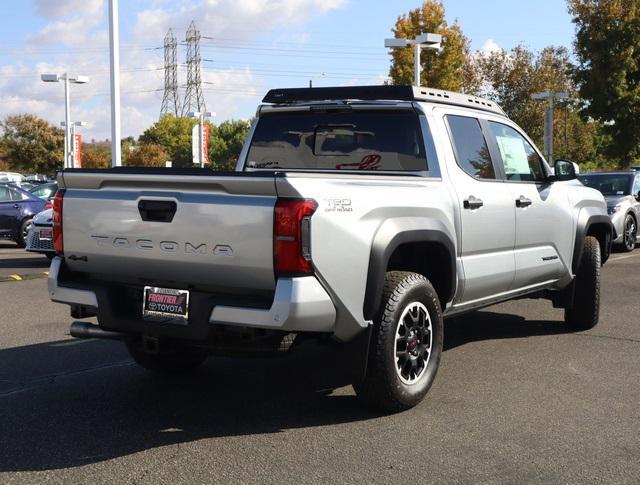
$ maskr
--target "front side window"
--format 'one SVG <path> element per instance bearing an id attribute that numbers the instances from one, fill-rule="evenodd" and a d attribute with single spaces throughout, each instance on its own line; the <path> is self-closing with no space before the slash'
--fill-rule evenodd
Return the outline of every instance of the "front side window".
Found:
<path id="1" fill-rule="evenodd" d="M 495 173 L 489 150 L 478 119 L 469 117 L 449 115 L 446 117 L 450 130 L 453 144 L 457 161 L 460 167 L 468 174 L 475 178 L 482 179 L 495 179 Z"/>
<path id="2" fill-rule="evenodd" d="M 640 176 L 636 176 L 634 186 L 632 190 L 632 195 L 638 195 L 640 192 Z"/>
<path id="3" fill-rule="evenodd" d="M 299 112 L 266 113 L 261 116 L 256 127 L 247 156 L 246 169 L 279 169 L 371 171 L 391 171 L 396 172 L 427 171 L 428 167 L 418 114 L 410 110 L 386 111 L 358 110 L 360 111 L 332 112 L 303 111 Z"/>
<path id="4" fill-rule="evenodd" d="M 507 180 L 514 181 L 541 182 L 547 179 L 543 164 L 542 159 L 528 141 L 519 133 L 514 129 L 509 126 L 499 123 L 490 121 L 489 125 L 494 136 L 502 159 Z"/>

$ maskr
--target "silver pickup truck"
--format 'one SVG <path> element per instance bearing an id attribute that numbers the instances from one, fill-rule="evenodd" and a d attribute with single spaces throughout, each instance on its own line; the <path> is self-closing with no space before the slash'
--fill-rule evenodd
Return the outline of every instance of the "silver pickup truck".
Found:
<path id="1" fill-rule="evenodd" d="M 58 255 L 52 262 L 48 285 L 51 300 L 70 305 L 73 319 L 97 317 L 98 326 L 82 320 L 71 323 L 71 336 L 82 338 L 123 339 L 134 360 L 149 370 L 173 372 L 190 370 L 215 353 L 285 351 L 302 338 L 314 337 L 337 343 L 354 364 L 354 388 L 363 402 L 395 412 L 420 403 L 435 378 L 443 348 L 443 319 L 513 298 L 546 298 L 565 310 L 565 321 L 570 329 L 589 329 L 598 323 L 600 266 L 607 260 L 615 236 L 602 194 L 577 182 L 573 163 L 558 160 L 553 171 L 529 138 L 491 101 L 463 94 L 405 86 L 275 89 L 266 95 L 234 172 L 221 173 L 203 169 L 153 169 L 65 170 L 58 175 L 59 190 L 54 201 L 54 245 Z"/>

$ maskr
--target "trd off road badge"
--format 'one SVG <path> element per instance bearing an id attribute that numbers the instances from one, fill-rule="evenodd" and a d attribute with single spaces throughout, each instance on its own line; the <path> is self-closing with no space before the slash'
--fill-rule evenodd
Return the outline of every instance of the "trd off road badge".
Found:
<path id="1" fill-rule="evenodd" d="M 351 199 L 347 198 L 339 198 L 335 199 L 325 199 L 326 204 L 325 208 L 325 212 L 352 212 L 353 210 L 352 206 Z"/>

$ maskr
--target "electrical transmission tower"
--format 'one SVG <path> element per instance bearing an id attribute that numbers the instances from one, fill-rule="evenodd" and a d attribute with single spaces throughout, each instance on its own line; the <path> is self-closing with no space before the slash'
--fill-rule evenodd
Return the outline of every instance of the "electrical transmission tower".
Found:
<path id="1" fill-rule="evenodd" d="M 202 86 L 200 66 L 201 62 L 200 49 L 200 42 L 201 36 L 200 31 L 196 29 L 195 21 L 192 21 L 186 34 L 187 54 L 187 80 L 186 89 L 182 113 L 183 116 L 190 112 L 206 112 L 205 102 L 202 90 Z"/>
<path id="2" fill-rule="evenodd" d="M 165 77 L 164 94 L 161 109 L 161 116 L 168 114 L 172 114 L 176 116 L 181 116 L 181 109 L 178 89 L 177 56 L 177 40 L 173 33 L 172 29 L 169 29 L 164 40 L 164 65 Z"/>

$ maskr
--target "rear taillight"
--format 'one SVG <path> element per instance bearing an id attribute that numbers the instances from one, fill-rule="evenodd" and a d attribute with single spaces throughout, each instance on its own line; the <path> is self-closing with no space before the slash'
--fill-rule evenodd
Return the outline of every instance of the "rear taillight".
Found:
<path id="1" fill-rule="evenodd" d="M 306 199 L 281 198 L 276 202 L 274 217 L 274 261 L 276 276 L 291 276 L 312 274 L 313 270 L 311 263 L 310 230 L 310 220 L 318 205 L 314 200 Z"/>
<path id="2" fill-rule="evenodd" d="M 52 204 L 53 212 L 52 220 L 53 224 L 53 241 L 54 249 L 58 255 L 62 255 L 64 250 L 63 241 L 63 199 L 65 191 L 64 189 L 59 189 L 54 196 Z"/>

